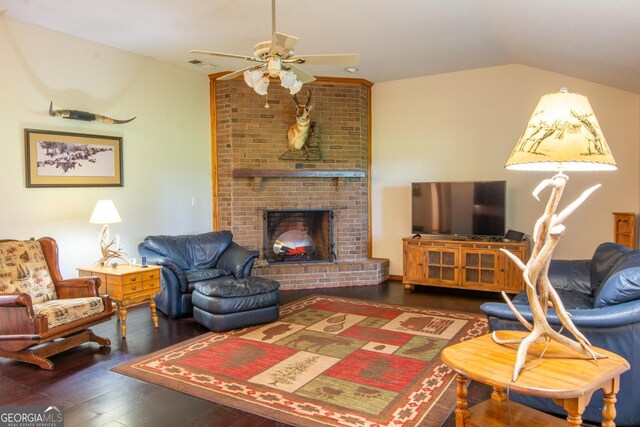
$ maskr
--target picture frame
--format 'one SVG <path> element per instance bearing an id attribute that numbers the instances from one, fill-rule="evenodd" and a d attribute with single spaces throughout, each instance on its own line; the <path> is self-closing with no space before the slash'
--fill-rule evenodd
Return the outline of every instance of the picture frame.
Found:
<path id="1" fill-rule="evenodd" d="M 123 174 L 122 137 L 94 135 L 88 134 L 32 129 L 25 129 L 26 187 L 94 187 L 123 186 Z"/>

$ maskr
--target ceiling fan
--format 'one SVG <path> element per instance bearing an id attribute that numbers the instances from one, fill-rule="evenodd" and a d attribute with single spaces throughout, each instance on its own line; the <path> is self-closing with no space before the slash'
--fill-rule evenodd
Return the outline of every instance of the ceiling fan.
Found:
<path id="1" fill-rule="evenodd" d="M 272 0 L 272 40 L 257 43 L 254 47 L 254 56 L 249 56 L 200 50 L 192 50 L 188 53 L 197 54 L 202 54 L 221 57 L 240 59 L 257 63 L 220 77 L 219 80 L 228 80 L 243 75 L 246 83 L 261 95 L 266 95 L 269 83 L 269 79 L 279 77 L 282 86 L 290 90 L 292 95 L 298 93 L 303 83 L 313 82 L 316 78 L 298 66 L 303 64 L 322 65 L 356 65 L 359 61 L 359 54 L 345 54 L 295 55 L 293 48 L 299 38 L 276 32 L 275 0 Z"/>

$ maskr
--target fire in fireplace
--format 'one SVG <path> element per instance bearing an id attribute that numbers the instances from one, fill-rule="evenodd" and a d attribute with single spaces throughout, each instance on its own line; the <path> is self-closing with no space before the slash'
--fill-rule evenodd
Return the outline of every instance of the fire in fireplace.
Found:
<path id="1" fill-rule="evenodd" d="M 313 240 L 305 231 L 297 230 L 289 230 L 280 235 L 276 240 L 273 246 L 273 250 L 276 255 L 281 255 L 285 258 L 305 260 L 311 260 L 311 258 L 315 252 L 315 248 Z"/>
<path id="2" fill-rule="evenodd" d="M 335 260 L 333 236 L 333 211 L 329 209 L 311 209 L 307 210 L 264 210 L 264 243 L 263 250 L 264 256 L 269 263 L 277 263 L 288 262 L 292 263 L 311 262 L 330 262 Z"/>

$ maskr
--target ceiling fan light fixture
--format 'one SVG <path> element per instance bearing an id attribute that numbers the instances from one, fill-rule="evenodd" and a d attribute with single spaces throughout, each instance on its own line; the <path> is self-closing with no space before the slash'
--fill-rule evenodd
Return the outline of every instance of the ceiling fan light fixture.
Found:
<path id="1" fill-rule="evenodd" d="M 259 80 L 258 81 L 253 88 L 258 95 L 266 95 L 269 84 L 269 77 L 270 76 L 266 75 Z"/>
<path id="2" fill-rule="evenodd" d="M 242 75 L 246 84 L 260 95 L 267 95 L 268 87 L 271 79 L 279 78 L 282 87 L 289 90 L 292 95 L 298 94 L 304 83 L 314 82 L 315 77 L 297 66 L 303 64 L 318 65 L 349 66 L 347 72 L 354 72 L 358 69 L 349 67 L 359 62 L 359 54 L 331 54 L 296 56 L 294 48 L 298 38 L 294 36 L 281 33 L 276 31 L 275 18 L 275 0 L 271 0 L 272 6 L 272 33 L 272 39 L 255 44 L 252 56 L 203 50 L 190 50 L 190 54 L 200 54 L 247 61 L 251 61 L 252 65 L 218 77 L 219 80 L 232 80 Z"/>
<path id="3" fill-rule="evenodd" d="M 295 83 L 297 79 L 295 73 L 294 73 L 290 70 L 281 70 L 280 73 L 281 86 L 287 89 L 290 89 Z"/>
<path id="4" fill-rule="evenodd" d="M 252 88 L 259 82 L 262 77 L 262 72 L 258 69 L 257 69 L 250 71 L 251 70 L 246 70 L 243 75 L 244 75 L 244 80 L 247 85 Z"/>
<path id="5" fill-rule="evenodd" d="M 290 94 L 293 95 L 297 94 L 301 89 L 303 83 L 299 80 L 296 79 L 292 86 L 288 89 L 290 89 Z"/>

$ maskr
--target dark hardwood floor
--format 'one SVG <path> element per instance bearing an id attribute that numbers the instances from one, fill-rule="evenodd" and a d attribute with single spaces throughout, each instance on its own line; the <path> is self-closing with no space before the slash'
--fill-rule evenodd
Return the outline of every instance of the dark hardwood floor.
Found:
<path id="1" fill-rule="evenodd" d="M 0 358 L 0 405 L 56 405 L 64 407 L 65 426 L 225 426 L 284 426 L 284 424 L 111 372 L 112 367 L 207 332 L 192 319 L 169 319 L 160 314 L 158 331 L 153 329 L 147 305 L 131 308 L 127 320 L 128 328 L 126 340 L 120 340 L 116 318 L 92 328 L 99 335 L 108 337 L 112 343 L 110 350 L 99 350 L 95 344 L 87 344 L 52 357 L 55 367 L 53 371 L 46 371 L 32 365 Z M 424 287 L 418 287 L 413 291 L 406 291 L 401 283 L 391 281 L 380 285 L 343 288 L 321 289 L 281 292 L 282 304 L 313 294 L 327 294 L 411 306 L 430 307 L 475 313 L 480 313 L 479 307 L 485 301 L 500 300 L 499 294 L 470 292 Z M 474 404 L 488 398 L 490 390 L 487 386 L 473 383 L 469 389 L 469 404 Z M 455 426 L 454 419 L 451 415 L 444 426 Z"/>

